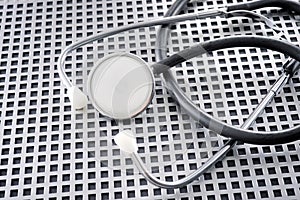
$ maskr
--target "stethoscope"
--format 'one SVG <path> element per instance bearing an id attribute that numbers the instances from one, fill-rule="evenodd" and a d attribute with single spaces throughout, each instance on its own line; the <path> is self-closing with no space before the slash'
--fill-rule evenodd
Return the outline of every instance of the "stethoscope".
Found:
<path id="1" fill-rule="evenodd" d="M 151 101 L 154 93 L 154 75 L 160 75 L 164 81 L 171 94 L 185 111 L 192 117 L 205 127 L 220 135 L 231 138 L 218 152 L 199 168 L 191 174 L 175 182 L 168 182 L 158 179 L 148 172 L 137 153 L 138 148 L 132 130 L 123 130 L 114 137 L 114 141 L 121 149 L 129 154 L 140 171 L 148 181 L 159 187 L 168 188 L 178 188 L 189 184 L 200 176 L 228 153 L 238 141 L 254 144 L 281 144 L 291 142 L 300 139 L 300 125 L 287 130 L 268 132 L 251 131 L 247 130 L 273 98 L 299 69 L 300 65 L 300 48 L 289 43 L 284 40 L 270 38 L 259 36 L 239 36 L 223 38 L 197 44 L 166 58 L 165 52 L 161 49 L 167 45 L 168 33 L 167 25 L 187 20 L 201 19 L 211 17 L 222 16 L 227 18 L 240 16 L 249 17 L 257 21 L 263 22 L 277 32 L 281 32 L 279 28 L 268 19 L 250 11 L 256 9 L 271 6 L 280 7 L 291 10 L 296 13 L 300 13 L 300 3 L 290 0 L 263 0 L 230 6 L 224 9 L 174 16 L 180 12 L 188 1 L 182 1 L 178 0 L 172 5 L 164 18 L 147 22 L 142 22 L 114 29 L 91 36 L 81 41 L 73 43 L 62 52 L 58 60 L 58 71 L 63 83 L 67 88 L 67 94 L 74 109 L 80 109 L 86 106 L 88 102 L 87 96 L 77 87 L 72 84 L 64 70 L 64 63 L 69 53 L 87 44 L 121 32 L 143 27 L 165 25 L 158 30 L 156 58 L 159 62 L 149 67 L 147 63 L 137 56 L 126 53 L 115 53 L 102 58 L 90 71 L 87 83 L 87 87 L 89 98 L 94 107 L 102 114 L 113 119 L 127 119 L 135 117 L 145 110 Z M 283 66 L 283 72 L 264 98 L 240 128 L 224 123 L 214 118 L 195 105 L 181 90 L 169 69 L 178 64 L 205 53 L 232 47 L 254 47 L 270 49 L 285 54 L 290 57 Z"/>

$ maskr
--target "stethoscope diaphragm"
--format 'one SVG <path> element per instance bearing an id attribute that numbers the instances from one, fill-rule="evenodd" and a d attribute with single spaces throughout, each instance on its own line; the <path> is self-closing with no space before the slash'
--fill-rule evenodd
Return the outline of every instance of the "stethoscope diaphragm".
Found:
<path id="1" fill-rule="evenodd" d="M 146 62 L 140 58 L 132 54 L 126 53 L 113 53 L 103 58 L 94 66 L 90 72 L 89 77 L 87 82 L 87 86 L 89 97 L 94 107 L 102 114 L 114 119 L 128 119 L 140 114 L 148 106 L 152 99 L 154 86 L 154 79 L 152 71 Z"/>

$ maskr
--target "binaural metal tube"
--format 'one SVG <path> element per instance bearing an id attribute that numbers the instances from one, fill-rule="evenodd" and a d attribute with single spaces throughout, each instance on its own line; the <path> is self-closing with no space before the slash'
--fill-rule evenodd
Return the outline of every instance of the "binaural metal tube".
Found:
<path id="1" fill-rule="evenodd" d="M 192 182 L 204 173 L 209 169 L 229 152 L 236 143 L 235 141 L 229 141 L 212 157 L 200 167 L 195 171 L 186 177 L 174 182 L 169 182 L 157 179 L 156 177 L 147 170 L 143 162 L 137 154 L 138 153 L 134 153 L 130 154 L 131 159 L 132 157 L 133 162 L 138 169 L 146 179 L 148 181 L 158 187 L 170 189 L 183 187 Z"/>
<path id="2" fill-rule="evenodd" d="M 219 151 L 210 158 L 201 166 L 198 169 L 187 176 L 179 180 L 171 182 L 164 181 L 157 178 L 147 170 L 143 162 L 136 153 L 131 153 L 130 156 L 132 158 L 133 162 L 138 169 L 146 179 L 148 181 L 158 187 L 170 189 L 179 188 L 185 186 L 198 178 L 219 161 L 223 159 L 230 150 L 236 145 L 237 141 L 231 138 Z M 289 81 L 290 75 L 282 74 L 273 85 L 269 90 L 266 96 L 249 116 L 247 120 L 246 120 L 240 128 L 247 129 L 254 123 L 257 118 L 264 110 L 272 100 L 276 94 L 277 94 L 282 90 L 284 85 Z"/>
<path id="3" fill-rule="evenodd" d="M 72 83 L 64 72 L 64 68 L 63 68 L 65 60 L 68 54 L 74 50 L 87 44 L 104 38 L 110 36 L 126 31 L 139 28 L 152 26 L 170 24 L 184 21 L 189 20 L 201 19 L 211 17 L 221 16 L 226 14 L 225 10 L 219 9 L 221 10 L 215 10 L 198 13 L 194 13 L 175 16 L 168 17 L 154 20 L 150 21 L 131 24 L 126 26 L 122 26 L 111 30 L 99 33 L 100 34 L 90 36 L 83 40 L 74 43 L 65 48 L 64 50 L 59 57 L 58 62 L 58 71 L 59 75 L 62 80 L 63 83 L 67 88 L 72 87 Z"/>
<path id="4" fill-rule="evenodd" d="M 265 108 L 273 99 L 283 88 L 289 80 L 290 79 L 290 75 L 289 74 L 285 74 L 283 73 L 277 80 L 269 90 L 269 91 L 267 94 L 250 115 L 244 123 L 242 127 L 240 128 L 248 129 L 259 115 L 263 112 Z"/>

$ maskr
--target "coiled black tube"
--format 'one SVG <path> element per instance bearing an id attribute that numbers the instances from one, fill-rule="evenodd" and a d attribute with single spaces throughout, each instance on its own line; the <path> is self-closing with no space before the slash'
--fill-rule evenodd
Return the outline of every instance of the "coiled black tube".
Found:
<path id="1" fill-rule="evenodd" d="M 300 61 L 300 48 L 284 41 L 260 36 L 237 36 L 235 37 L 229 37 L 202 43 L 202 44 L 191 47 L 167 58 L 153 65 L 154 71 L 156 73 L 164 72 L 163 75 L 168 85 L 172 90 L 172 92 L 181 105 L 185 105 L 185 110 L 194 110 L 190 113 L 193 118 L 198 120 L 203 126 L 223 136 L 231 138 L 248 143 L 264 145 L 270 145 L 287 143 L 295 141 L 300 139 L 300 125 L 286 130 L 267 132 L 245 130 L 237 127 L 232 126 L 214 118 L 203 110 L 193 104 L 182 92 L 173 80 L 171 73 L 166 70 L 175 65 L 194 57 L 202 54 L 208 51 L 212 51 L 220 49 L 235 47 L 258 47 L 271 49 L 288 55 L 298 61 Z"/>
<path id="2" fill-rule="evenodd" d="M 207 52 L 228 48 L 239 47 L 252 47 L 265 48 L 280 52 L 289 56 L 299 61 L 300 61 L 300 48 L 296 46 L 285 41 L 266 37 L 258 36 L 236 36 L 232 37 L 228 37 L 210 41 L 204 42 L 200 44 L 191 47 L 169 57 L 153 65 L 152 66 L 154 74 L 159 74 L 165 71 L 174 66 L 192 58 L 203 54 Z"/>

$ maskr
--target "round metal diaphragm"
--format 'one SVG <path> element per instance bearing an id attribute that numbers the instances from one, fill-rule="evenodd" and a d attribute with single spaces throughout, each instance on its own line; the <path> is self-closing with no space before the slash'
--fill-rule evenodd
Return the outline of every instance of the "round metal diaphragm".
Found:
<path id="1" fill-rule="evenodd" d="M 152 99 L 154 86 L 154 79 L 152 71 L 147 64 L 140 58 L 132 54 L 124 53 L 115 53 L 107 56 L 102 59 L 94 66 L 89 75 L 88 82 L 88 91 L 90 100 L 96 109 L 102 114 L 111 118 L 118 119 L 129 119 L 139 114 L 148 106 Z"/>

